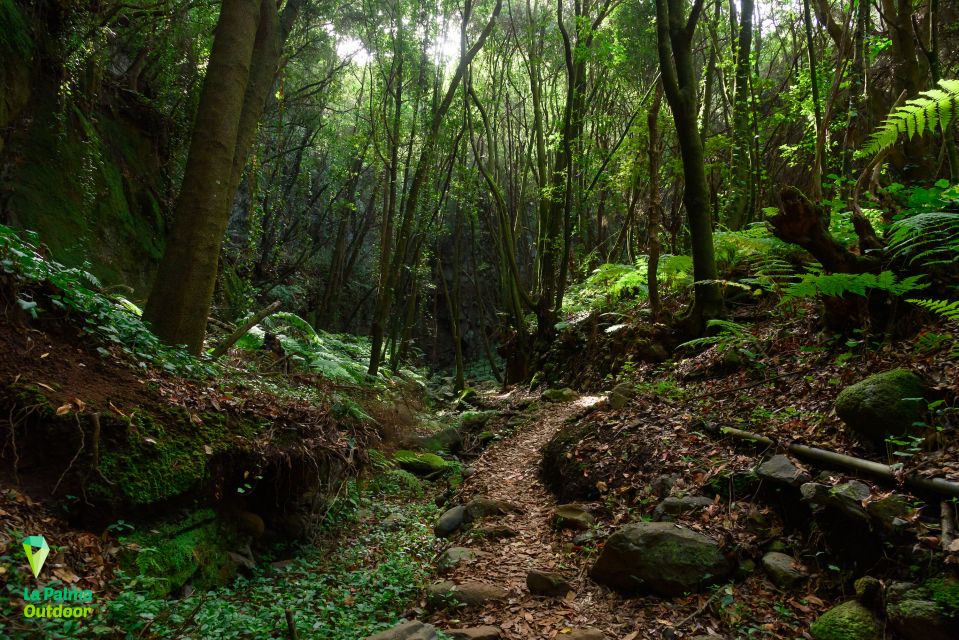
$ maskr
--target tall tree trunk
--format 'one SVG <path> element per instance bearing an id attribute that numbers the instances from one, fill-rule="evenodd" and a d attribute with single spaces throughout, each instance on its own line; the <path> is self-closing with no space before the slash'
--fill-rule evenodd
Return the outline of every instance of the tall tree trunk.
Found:
<path id="1" fill-rule="evenodd" d="M 252 60 L 262 13 L 260 0 L 224 0 L 220 14 L 194 125 L 184 177 L 176 207 L 173 225 L 144 314 L 145 319 L 161 339 L 170 344 L 184 344 L 192 354 L 200 354 L 217 275 L 220 250 L 235 189 L 234 172 L 241 127 L 247 106 Z"/>
<path id="2" fill-rule="evenodd" d="M 660 84 L 656 89 L 654 100 L 647 117 L 649 137 L 648 155 L 649 165 L 649 203 L 648 226 L 648 262 L 647 275 L 648 295 L 653 321 L 657 320 L 661 312 L 661 304 L 658 286 L 658 264 L 660 256 L 660 242 L 659 235 L 661 230 L 662 208 L 659 179 L 660 166 L 662 147 L 658 124 L 659 112 L 661 108 L 662 94 L 662 89 Z"/>
<path id="3" fill-rule="evenodd" d="M 730 176 L 732 195 L 726 214 L 726 224 L 730 229 L 737 230 L 741 227 L 747 216 L 747 209 L 751 207 L 751 198 L 753 173 L 751 147 L 753 138 L 750 123 L 750 58 L 752 47 L 752 30 L 753 0 L 742 0 L 741 18 L 737 42 L 733 112 L 733 164 Z"/>
<path id="4" fill-rule="evenodd" d="M 824 146 L 818 141 L 826 135 L 822 130 L 823 126 L 823 119 L 819 91 L 811 11 L 810 0 L 803 0 L 804 20 L 804 27 L 806 39 L 808 64 L 810 77 L 811 95 L 814 111 L 815 136 L 817 141 L 815 145 L 815 155 L 811 175 L 810 192 L 814 200 L 822 199 L 822 174 Z"/>
<path id="5" fill-rule="evenodd" d="M 685 187 L 683 199 L 687 214 L 691 237 L 695 291 L 694 305 L 687 318 L 690 332 L 698 333 L 704 329 L 706 320 L 721 315 L 723 303 L 717 279 L 709 205 L 708 183 L 706 179 L 703 148 L 697 125 L 697 84 L 695 78 L 691 45 L 697 22 L 702 12 L 703 0 L 695 0 L 687 20 L 684 15 L 684 0 L 656 0 L 656 21 L 658 50 L 664 93 L 673 114 L 682 159 Z"/>

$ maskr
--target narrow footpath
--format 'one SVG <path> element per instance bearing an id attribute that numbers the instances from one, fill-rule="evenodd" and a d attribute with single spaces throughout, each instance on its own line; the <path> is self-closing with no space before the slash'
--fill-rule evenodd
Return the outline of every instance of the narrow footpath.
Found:
<path id="1" fill-rule="evenodd" d="M 678 599 L 668 604 L 660 600 L 648 608 L 645 598 L 627 600 L 589 580 L 588 570 L 597 553 L 589 530 L 558 529 L 555 520 L 556 501 L 539 480 L 541 449 L 569 417 L 604 399 L 594 396 L 582 396 L 568 403 L 546 403 L 509 437 L 494 444 L 470 465 L 475 472 L 463 483 L 459 500 L 467 504 L 479 496 L 505 502 L 518 508 L 515 512 L 485 517 L 451 535 L 448 549 L 454 550 L 453 560 L 458 562 L 443 572 L 444 558 L 441 554 L 438 580 L 463 585 L 488 585 L 488 594 L 480 586 L 477 605 L 441 609 L 428 620 L 441 629 L 458 631 L 453 637 L 476 638 L 498 637 L 512 639 L 566 638 L 572 640 L 630 639 L 671 637 L 671 621 L 654 618 L 663 615 L 663 605 L 675 607 L 669 613 L 673 623 L 695 611 L 700 602 L 698 597 Z M 533 596 L 527 582 L 530 571 L 545 572 L 539 590 L 554 591 L 554 596 Z M 602 511 L 602 506 L 594 503 L 592 511 Z"/>

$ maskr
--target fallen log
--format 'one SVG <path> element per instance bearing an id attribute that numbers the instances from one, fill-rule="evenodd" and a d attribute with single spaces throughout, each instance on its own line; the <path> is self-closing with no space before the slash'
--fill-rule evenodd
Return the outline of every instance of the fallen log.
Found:
<path id="1" fill-rule="evenodd" d="M 214 360 L 224 354 L 227 350 L 241 338 L 255 325 L 259 323 L 264 318 L 280 308 L 281 302 L 275 301 L 252 316 L 235 330 L 232 334 L 222 341 L 210 354 Z"/>
<path id="2" fill-rule="evenodd" d="M 902 474 L 891 466 L 839 453 L 795 443 L 782 446 L 771 438 L 731 427 L 718 427 L 711 430 L 719 434 L 731 436 L 737 439 L 777 448 L 783 448 L 799 458 L 831 468 L 848 469 L 896 483 L 901 483 L 909 487 L 951 497 L 959 497 L 959 483 L 949 481 L 942 478 L 927 478 L 914 474 Z"/>

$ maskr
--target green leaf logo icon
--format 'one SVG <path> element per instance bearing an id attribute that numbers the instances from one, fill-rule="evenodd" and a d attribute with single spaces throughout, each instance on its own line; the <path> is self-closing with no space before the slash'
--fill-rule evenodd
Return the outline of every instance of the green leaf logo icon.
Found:
<path id="1" fill-rule="evenodd" d="M 49 545 L 43 536 L 29 536 L 23 540 L 23 547 L 30 567 L 36 579 L 50 551 Z"/>

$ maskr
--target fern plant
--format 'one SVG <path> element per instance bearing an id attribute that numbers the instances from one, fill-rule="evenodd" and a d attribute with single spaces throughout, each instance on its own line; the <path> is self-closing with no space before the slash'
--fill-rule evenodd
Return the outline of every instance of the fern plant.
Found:
<path id="1" fill-rule="evenodd" d="M 955 116 L 959 102 L 959 80 L 948 80 L 944 79 L 939 81 L 939 87 L 920 93 L 920 97 L 907 101 L 904 105 L 893 110 L 868 140 L 865 146 L 857 155 L 862 156 L 872 156 L 895 144 L 903 133 L 910 139 L 916 135 L 922 135 L 927 131 L 932 132 L 938 127 L 945 131 Z"/>
<path id="2" fill-rule="evenodd" d="M 878 274 L 865 273 L 861 274 L 836 273 L 830 274 L 805 274 L 800 281 L 789 285 L 784 292 L 784 300 L 817 297 L 821 295 L 840 298 L 849 293 L 865 297 L 872 290 L 884 291 L 896 296 L 901 296 L 909 292 L 926 288 L 929 285 L 920 282 L 922 275 L 910 276 L 900 280 L 891 271 L 884 271 Z"/>
<path id="3" fill-rule="evenodd" d="M 925 299 L 908 299 L 909 302 L 953 322 L 959 322 L 959 300 L 949 301 L 945 300 Z"/>
<path id="4" fill-rule="evenodd" d="M 917 264 L 924 267 L 959 262 L 959 214 L 942 212 L 930 212 L 917 214 L 892 223 L 887 233 L 888 250 L 891 258 L 905 261 L 909 265 Z"/>
<path id="5" fill-rule="evenodd" d="M 932 313 L 940 316 L 953 323 L 959 323 L 959 300 L 916 299 L 908 299 L 908 302 L 916 305 Z M 959 345 L 954 345 L 951 350 L 949 356 L 952 358 L 959 358 Z"/>
<path id="6" fill-rule="evenodd" d="M 756 355 L 746 349 L 753 347 L 755 343 L 755 338 L 746 326 L 733 321 L 721 319 L 712 319 L 707 322 L 707 331 L 712 331 L 714 334 L 688 341 L 678 345 L 677 349 L 687 349 L 692 350 L 715 345 L 719 354 L 731 349 L 743 350 L 749 356 Z"/>

